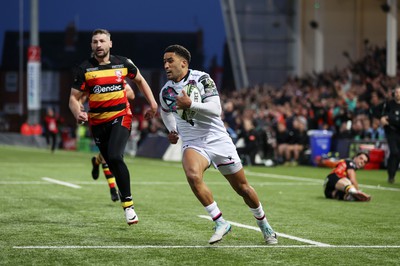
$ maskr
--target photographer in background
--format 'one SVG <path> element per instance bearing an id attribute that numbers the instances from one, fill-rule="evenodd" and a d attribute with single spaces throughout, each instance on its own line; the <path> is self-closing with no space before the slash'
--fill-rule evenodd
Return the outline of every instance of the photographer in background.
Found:
<path id="1" fill-rule="evenodd" d="M 400 85 L 396 85 L 395 89 L 393 91 L 392 95 L 393 99 L 384 101 L 380 119 L 382 126 L 384 126 L 385 133 L 389 149 L 389 156 L 387 164 L 388 180 L 389 183 L 394 183 L 395 179 L 396 172 L 398 169 L 400 161 Z"/>

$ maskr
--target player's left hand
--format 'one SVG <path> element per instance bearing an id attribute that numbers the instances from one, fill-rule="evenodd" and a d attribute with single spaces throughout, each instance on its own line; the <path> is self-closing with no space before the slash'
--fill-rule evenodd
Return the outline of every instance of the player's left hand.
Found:
<path id="1" fill-rule="evenodd" d="M 154 118 L 157 112 L 157 108 L 159 107 L 155 106 L 157 107 L 151 108 L 147 110 L 146 111 L 144 115 L 144 117 L 146 120 L 150 120 L 150 119 Z"/>

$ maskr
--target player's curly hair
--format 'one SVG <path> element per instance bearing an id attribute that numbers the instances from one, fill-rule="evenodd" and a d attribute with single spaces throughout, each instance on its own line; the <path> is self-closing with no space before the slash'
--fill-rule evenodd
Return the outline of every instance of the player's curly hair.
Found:
<path id="1" fill-rule="evenodd" d="M 190 63 L 191 59 L 191 55 L 189 51 L 184 47 L 180 45 L 174 44 L 176 45 L 171 45 L 166 48 L 164 52 L 164 53 L 171 52 L 172 52 L 182 57 L 189 63 Z"/>

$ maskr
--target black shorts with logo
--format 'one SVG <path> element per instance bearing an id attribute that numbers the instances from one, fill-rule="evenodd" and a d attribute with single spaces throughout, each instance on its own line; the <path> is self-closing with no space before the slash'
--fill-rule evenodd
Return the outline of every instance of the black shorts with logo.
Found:
<path id="1" fill-rule="evenodd" d="M 335 186 L 337 182 L 338 182 L 340 178 L 334 173 L 332 173 L 327 176 L 325 181 L 324 184 L 324 193 L 326 198 L 333 198 L 332 193 L 335 189 L 336 190 Z M 345 193 L 341 191 L 337 191 L 335 197 L 335 198 L 342 199 L 344 198 Z"/>

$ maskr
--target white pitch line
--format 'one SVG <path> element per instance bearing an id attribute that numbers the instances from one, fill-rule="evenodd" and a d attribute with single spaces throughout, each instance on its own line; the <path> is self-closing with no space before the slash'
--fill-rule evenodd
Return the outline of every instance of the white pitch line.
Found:
<path id="1" fill-rule="evenodd" d="M 276 232 L 276 233 L 278 236 L 301 242 L 306 243 L 313 245 L 320 246 L 328 247 L 332 245 L 324 243 L 323 243 L 307 239 L 305 239 L 289 235 L 281 233 Z M 254 226 L 250 226 L 234 222 L 230 221 L 227 221 L 230 223 L 238 227 L 254 230 L 260 232 L 261 232 L 260 228 Z M 204 215 L 198 215 L 198 217 L 203 218 L 210 220 L 212 220 L 211 217 Z"/>
<path id="2" fill-rule="evenodd" d="M 400 191 L 400 189 L 399 188 L 385 187 L 381 187 L 380 185 L 376 186 L 368 185 L 359 184 L 359 187 L 373 189 L 381 190 L 392 191 Z"/>
<path id="3" fill-rule="evenodd" d="M 247 176 L 248 175 L 271 178 L 280 179 L 303 181 L 317 183 L 322 185 L 323 184 L 323 180 L 319 180 L 311 178 L 282 175 L 272 174 L 266 173 L 262 173 L 247 171 L 245 171 Z M 359 184 L 359 187 L 381 190 L 392 191 L 400 191 L 400 189 L 398 188 L 386 187 L 378 185 L 378 186 Z"/>
<path id="4" fill-rule="evenodd" d="M 272 186 L 276 185 L 283 186 L 315 186 L 319 184 L 307 182 L 306 183 L 302 182 L 252 182 L 253 185 L 266 186 Z M 0 181 L 0 185 L 39 185 L 48 184 L 48 182 L 40 181 Z M 133 183 L 136 185 L 181 185 L 188 186 L 188 183 L 186 181 L 178 182 L 160 182 L 156 181 L 152 182 L 142 182 L 138 181 Z M 78 181 L 74 181 L 74 184 L 85 185 L 99 185 L 103 186 L 105 184 L 101 182 L 85 181 L 80 181 L 76 180 Z M 206 184 L 219 185 L 226 185 L 227 183 L 226 181 L 216 182 L 211 181 Z"/>
<path id="5" fill-rule="evenodd" d="M 43 180 L 53 183 L 65 186 L 74 188 L 78 189 L 82 187 L 81 186 L 66 182 L 50 178 L 46 177 L 42 177 L 42 181 Z"/>
<path id="6" fill-rule="evenodd" d="M 72 245 L 74 246 L 13 246 L 14 249 L 216 249 L 228 249 L 251 248 L 343 248 L 347 249 L 350 248 L 355 249 L 359 248 L 366 249 L 396 249 L 400 248 L 400 245 L 388 246 L 371 246 L 359 245 L 361 246 L 353 245 L 330 245 L 326 246 L 308 245 L 235 245 L 237 246 L 229 245 L 226 246 L 222 245 L 217 245 L 209 246 L 211 245 L 203 246 L 196 245 L 190 246 L 182 246 L 184 245 L 176 246 L 173 245 L 169 246 L 146 245 L 134 246 L 78 246 Z"/>
<path id="7" fill-rule="evenodd" d="M 246 175 L 258 176 L 271 178 L 280 179 L 293 180 L 299 181 L 303 181 L 310 182 L 319 183 L 323 184 L 324 179 L 323 181 L 316 179 L 304 177 L 300 177 L 284 175 L 273 174 L 265 173 L 253 172 L 249 171 L 245 171 Z"/>
<path id="8" fill-rule="evenodd" d="M 266 186 L 273 186 L 277 185 L 282 186 L 299 186 L 297 185 L 306 186 L 311 186 L 320 185 L 320 182 L 311 182 L 308 179 L 307 182 L 266 182 L 252 182 L 253 185 Z M 0 185 L 39 185 L 48 184 L 48 182 L 34 181 L 0 181 Z M 135 182 L 136 185 L 187 185 L 187 181 L 177 182 L 140 182 Z M 365 188 L 382 190 L 387 191 L 394 191 L 398 192 L 400 189 L 398 188 L 376 186 L 366 185 L 360 185 L 358 186 Z M 103 186 L 103 183 L 96 182 L 90 181 L 76 181 L 75 184 L 88 185 L 99 185 Z M 226 185 L 226 182 L 215 182 L 211 181 L 207 184 L 220 185 Z M 268 177 L 267 174 L 263 174 L 263 176 Z M 285 179 L 286 175 L 280 179 Z M 271 177 L 274 178 L 276 177 Z"/>

